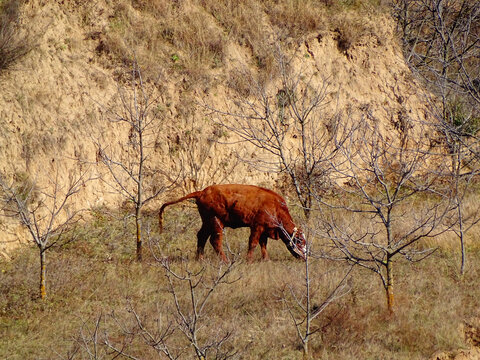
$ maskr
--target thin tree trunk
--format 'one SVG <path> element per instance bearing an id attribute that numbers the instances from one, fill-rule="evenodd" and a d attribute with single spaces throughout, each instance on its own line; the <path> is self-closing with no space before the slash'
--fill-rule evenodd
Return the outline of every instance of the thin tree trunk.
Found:
<path id="1" fill-rule="evenodd" d="M 137 253 L 137 261 L 142 261 L 142 249 L 141 226 L 141 220 L 140 218 L 141 214 L 141 210 L 143 203 L 143 167 L 145 159 L 144 155 L 143 138 L 143 127 L 142 116 L 138 117 L 138 121 L 139 151 L 140 151 L 139 158 L 138 178 L 137 189 L 137 199 L 135 211 L 136 229 Z"/>
<path id="2" fill-rule="evenodd" d="M 394 313 L 394 295 L 393 288 L 394 284 L 393 277 L 393 262 L 390 256 L 387 256 L 387 262 L 386 266 L 387 274 L 386 293 L 387 299 L 387 305 L 389 313 L 392 314 Z"/>
<path id="3" fill-rule="evenodd" d="M 310 358 L 308 349 L 308 345 L 307 343 L 303 345 L 303 360 L 309 360 Z"/>
<path id="4" fill-rule="evenodd" d="M 306 317 L 306 321 L 305 336 L 303 340 L 303 359 L 306 360 L 310 359 L 309 352 L 309 348 L 308 350 L 310 331 L 311 317 L 310 288 L 309 265 L 309 257 L 308 252 L 305 261 L 305 274 L 306 296 L 306 311 L 307 309 Z M 307 251 L 309 251 L 308 247 Z"/>
<path id="5" fill-rule="evenodd" d="M 458 236 L 460 241 L 461 249 L 461 267 L 460 272 L 463 276 L 465 269 L 465 265 L 466 259 L 464 237 L 463 218 L 463 214 L 461 205 L 460 194 L 459 196 L 460 188 L 460 184 L 461 160 L 462 162 L 461 153 L 461 146 L 459 143 L 455 143 L 455 151 L 456 155 L 454 158 L 453 170 L 455 175 L 455 204 L 457 208 L 458 224 Z"/>
<path id="6" fill-rule="evenodd" d="M 137 244 L 136 251 L 136 256 L 138 262 L 142 261 L 142 246 L 141 229 L 140 208 L 136 207 L 135 215 L 136 231 L 136 246 Z"/>
<path id="7" fill-rule="evenodd" d="M 461 210 L 459 202 L 457 201 L 458 212 L 459 230 L 459 234 L 461 249 L 461 267 L 460 271 L 461 275 L 464 275 L 465 269 L 466 258 L 465 249 L 464 234 L 463 223 L 462 210 Z M 458 199 L 458 194 L 457 197 Z"/>
<path id="8" fill-rule="evenodd" d="M 40 295 L 40 296 L 43 301 L 46 297 L 46 266 L 45 251 L 46 250 L 41 247 L 39 247 L 40 251 L 40 287 L 39 285 Z"/>

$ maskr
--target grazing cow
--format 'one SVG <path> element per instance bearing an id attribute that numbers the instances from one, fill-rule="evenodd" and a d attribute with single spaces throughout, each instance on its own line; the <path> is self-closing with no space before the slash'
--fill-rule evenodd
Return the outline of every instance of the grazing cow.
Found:
<path id="1" fill-rule="evenodd" d="M 251 231 L 247 256 L 248 261 L 251 261 L 255 247 L 260 243 L 262 258 L 266 260 L 268 256 L 266 248 L 268 237 L 275 239 L 281 239 L 293 256 L 305 259 L 306 249 L 306 242 L 302 232 L 295 226 L 290 215 L 284 199 L 273 191 L 260 187 L 249 185 L 227 184 L 223 185 L 212 185 L 201 191 L 191 193 L 179 199 L 163 204 L 159 212 L 160 232 L 162 228 L 162 218 L 164 210 L 167 206 L 181 202 L 188 199 L 195 199 L 203 224 L 197 235 L 197 258 L 203 258 L 205 245 L 208 238 L 218 255 L 227 263 L 227 259 L 222 248 L 223 227 L 237 228 L 242 227 L 249 227 Z"/>

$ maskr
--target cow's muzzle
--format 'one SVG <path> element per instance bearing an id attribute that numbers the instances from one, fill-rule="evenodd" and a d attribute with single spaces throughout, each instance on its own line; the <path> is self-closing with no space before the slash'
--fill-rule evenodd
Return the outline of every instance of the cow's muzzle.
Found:
<path id="1" fill-rule="evenodd" d="M 306 241 L 304 238 L 303 234 L 301 234 L 301 237 L 297 237 L 297 235 L 298 229 L 295 227 L 291 236 L 289 236 L 289 240 L 287 244 L 286 244 L 288 249 L 294 257 L 299 258 L 305 260 L 307 255 L 306 246 Z"/>

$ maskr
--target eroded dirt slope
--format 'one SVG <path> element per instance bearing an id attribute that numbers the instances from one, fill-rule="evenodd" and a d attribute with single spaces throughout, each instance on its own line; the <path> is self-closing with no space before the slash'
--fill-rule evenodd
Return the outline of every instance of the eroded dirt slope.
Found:
<path id="1" fill-rule="evenodd" d="M 21 19 L 34 35 L 36 46 L 10 69 L 0 73 L 0 170 L 10 176 L 24 172 L 38 178 L 59 171 L 61 183 L 87 169 L 93 178 L 100 176 L 105 170 L 98 161 L 98 143 L 122 150 L 122 139 L 128 138 L 128 129 L 112 125 L 105 118 L 105 109 L 115 103 L 117 81 L 129 66 L 112 55 L 113 35 L 121 48 L 122 26 L 118 19 L 119 5 L 115 2 L 103 0 L 92 3 L 33 0 L 23 6 Z M 203 74 L 193 74 L 175 65 L 176 58 L 170 53 L 160 54 L 159 58 L 170 59 L 169 63 L 156 62 L 147 72 L 158 74 L 162 85 L 156 89 L 162 104 L 163 131 L 158 139 L 155 154 L 159 167 L 169 170 L 184 166 L 188 160 L 201 165 L 184 178 L 180 193 L 215 182 L 238 182 L 274 185 L 276 175 L 255 170 L 244 164 L 234 164 L 233 153 L 240 152 L 255 157 L 257 150 L 243 143 L 227 145 L 215 141 L 224 136 L 205 115 L 204 109 L 196 105 L 205 102 L 219 110 L 237 94 L 231 85 L 231 72 L 244 68 L 260 73 L 252 48 L 232 37 L 216 18 L 207 13 L 212 22 L 204 25 L 222 33 L 223 57 L 219 65 L 206 67 Z M 325 27 L 313 30 L 300 39 L 284 39 L 286 45 L 291 41 L 294 67 L 306 75 L 319 74 L 318 81 L 328 80 L 331 93 L 326 113 L 367 113 L 382 124 L 384 131 L 393 135 L 407 117 L 424 118 L 425 106 L 421 90 L 415 83 L 404 61 L 394 33 L 394 24 L 387 14 L 362 20 L 371 31 L 364 31 L 350 43 L 338 29 Z M 90 181 L 75 205 L 86 208 L 103 205 L 116 206 L 122 202 L 103 181 Z M 145 26 L 141 49 L 152 53 L 166 51 L 167 47 L 155 49 L 148 41 L 148 32 L 154 30 L 146 15 L 125 1 L 121 10 L 137 21 L 136 27 Z M 185 13 L 206 11 L 196 1 L 185 1 L 176 11 Z M 265 42 L 275 44 L 276 29 L 265 21 Z M 9 232 L 21 238 L 25 235 L 16 224 L 4 223 Z M 5 252 L 6 246 L 0 243 L 0 252 Z M 168 50 L 176 44 L 170 43 Z"/>

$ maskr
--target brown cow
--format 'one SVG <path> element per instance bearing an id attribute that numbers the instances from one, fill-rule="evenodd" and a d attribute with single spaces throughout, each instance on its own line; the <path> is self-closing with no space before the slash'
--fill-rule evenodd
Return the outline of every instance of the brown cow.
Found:
<path id="1" fill-rule="evenodd" d="M 209 237 L 213 247 L 222 260 L 228 262 L 222 248 L 222 239 L 224 227 L 236 228 L 248 226 L 251 230 L 247 258 L 251 262 L 255 247 L 260 243 L 263 260 L 268 258 L 266 247 L 268 237 L 275 239 L 281 239 L 285 244 L 292 255 L 298 258 L 305 258 L 306 243 L 302 232 L 297 229 L 290 215 L 285 201 L 281 196 L 270 190 L 256 186 L 248 185 L 227 184 L 225 185 L 212 185 L 201 191 L 191 193 L 179 199 L 163 204 L 159 212 L 160 232 L 162 228 L 162 217 L 165 207 L 189 199 L 195 199 L 203 224 L 197 235 L 197 258 L 203 258 L 205 244 Z"/>

